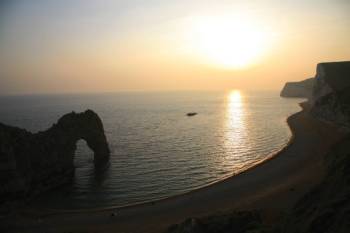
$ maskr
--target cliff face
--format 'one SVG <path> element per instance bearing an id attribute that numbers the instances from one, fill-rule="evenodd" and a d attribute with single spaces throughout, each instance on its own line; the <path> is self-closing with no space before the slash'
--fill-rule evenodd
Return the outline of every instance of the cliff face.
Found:
<path id="1" fill-rule="evenodd" d="M 315 78 L 311 78 L 300 82 L 290 82 L 286 83 L 280 94 L 283 97 L 299 97 L 308 98 L 311 105 L 311 114 L 320 119 L 335 123 L 336 124 L 341 127 L 350 128 L 350 64 L 349 60 L 344 62 L 339 62 L 321 63 L 317 65 Z"/>
<path id="2" fill-rule="evenodd" d="M 88 110 L 83 113 L 78 114 L 74 113 L 67 114 L 60 118 L 56 124 L 46 131 L 33 134 L 23 129 L 4 125 L 0 123 L 0 181 L 1 185 L 0 194 L 0 198 L 1 202 L 29 195 L 33 195 L 60 185 L 69 181 L 74 173 L 74 155 L 76 148 L 76 142 L 80 139 L 84 139 L 88 145 L 94 152 L 94 163 L 97 168 L 105 165 L 109 158 L 109 150 L 102 123 L 97 114 L 90 110 Z"/>
<path id="3" fill-rule="evenodd" d="M 350 62 L 335 62 L 333 63 L 321 63 L 317 65 L 317 72 L 315 78 L 315 82 L 313 90 L 313 94 L 311 100 L 312 107 L 311 112 L 315 117 L 328 121 L 332 122 L 342 127 L 350 128 Z"/>
<path id="4" fill-rule="evenodd" d="M 315 78 L 311 78 L 298 82 L 287 82 L 283 88 L 280 94 L 281 97 L 293 97 L 306 98 L 310 98 L 312 94 L 314 79 Z"/>

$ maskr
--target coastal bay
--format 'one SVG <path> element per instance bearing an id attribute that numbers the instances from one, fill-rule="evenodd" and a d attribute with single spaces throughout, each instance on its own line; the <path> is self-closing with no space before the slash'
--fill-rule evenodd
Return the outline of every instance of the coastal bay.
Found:
<path id="1" fill-rule="evenodd" d="M 64 232 L 69 231 L 80 232 L 163 232 L 169 225 L 181 222 L 189 217 L 198 217 L 234 209 L 241 210 L 261 210 L 267 218 L 278 216 L 283 209 L 290 207 L 303 195 L 317 185 L 324 177 L 323 157 L 330 148 L 344 136 L 335 126 L 313 118 L 309 113 L 308 107 L 304 105 L 304 110 L 289 117 L 287 121 L 293 134 L 292 138 L 289 144 L 273 157 L 251 169 L 219 182 L 183 195 L 173 197 L 158 201 L 120 208 L 114 208 L 68 211 L 54 211 L 32 208 L 24 209 L 14 216 L 10 216 L 1 220 L 1 224 L 10 232 L 36 232 L 46 229 L 45 232 Z"/>

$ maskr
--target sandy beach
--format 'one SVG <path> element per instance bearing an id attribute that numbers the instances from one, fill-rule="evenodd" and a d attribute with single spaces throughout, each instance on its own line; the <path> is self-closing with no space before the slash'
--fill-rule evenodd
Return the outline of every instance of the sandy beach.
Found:
<path id="1" fill-rule="evenodd" d="M 3 228 L 2 232 L 134 232 L 154 233 L 162 232 L 173 224 L 181 222 L 190 217 L 197 217 L 235 209 L 240 210 L 260 210 L 268 216 L 277 216 L 280 211 L 292 206 L 301 196 L 321 181 L 324 173 L 323 160 L 324 155 L 332 145 L 341 139 L 342 135 L 334 126 L 315 119 L 308 114 L 308 110 L 304 106 L 304 110 L 289 117 L 287 121 L 291 129 L 293 136 L 289 144 L 272 158 L 242 173 L 206 187 L 191 192 L 186 194 L 154 202 L 114 209 L 116 208 L 93 210 L 59 212 L 29 208 L 8 217 L 0 219 L 0 224 Z"/>

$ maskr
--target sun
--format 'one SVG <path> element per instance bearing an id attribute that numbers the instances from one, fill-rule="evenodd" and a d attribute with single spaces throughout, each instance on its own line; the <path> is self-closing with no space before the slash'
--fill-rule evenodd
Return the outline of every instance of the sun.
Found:
<path id="1" fill-rule="evenodd" d="M 190 39 L 192 46 L 196 51 L 197 55 L 208 63 L 225 68 L 244 68 L 258 61 L 266 51 L 269 45 L 268 33 L 251 19 L 240 16 L 229 16 L 215 16 L 197 17 L 192 20 L 190 28 Z"/>

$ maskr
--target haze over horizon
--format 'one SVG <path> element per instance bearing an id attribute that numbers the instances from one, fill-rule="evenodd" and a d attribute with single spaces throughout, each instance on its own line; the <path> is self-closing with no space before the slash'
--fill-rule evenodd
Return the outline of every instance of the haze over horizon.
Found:
<path id="1" fill-rule="evenodd" d="M 280 89 L 286 81 L 296 81 L 311 77 L 315 74 L 315 65 L 320 62 L 350 60 L 350 0 L 292 0 L 284 1 L 283 5 L 278 0 L 252 1 L 198 1 L 194 0 L 164 1 L 156 0 L 144 2 L 140 0 L 130 1 L 95 0 L 57 1 L 32 1 L 16 0 L 0 2 L 0 94 L 27 94 L 126 91 L 179 90 L 263 89 Z"/>

